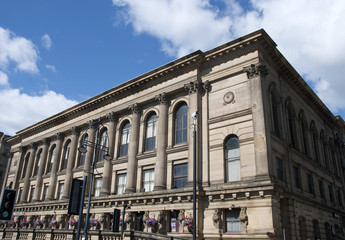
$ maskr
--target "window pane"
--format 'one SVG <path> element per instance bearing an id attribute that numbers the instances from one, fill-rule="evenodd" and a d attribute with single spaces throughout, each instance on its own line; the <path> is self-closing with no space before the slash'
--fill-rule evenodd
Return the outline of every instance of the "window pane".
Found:
<path id="1" fill-rule="evenodd" d="M 233 209 L 229 210 L 226 210 L 226 232 L 241 232 L 241 223 L 239 217 L 240 213 L 240 209 Z"/>
<path id="2" fill-rule="evenodd" d="M 126 184 L 126 174 L 120 174 L 118 175 L 117 176 L 117 194 L 123 194 L 125 192 Z"/>
<path id="3" fill-rule="evenodd" d="M 187 184 L 188 166 L 187 164 L 180 164 L 178 165 L 174 165 L 174 187 L 178 188 L 182 188 L 186 186 Z"/>
<path id="4" fill-rule="evenodd" d="M 99 197 L 101 192 L 102 186 L 102 178 L 98 178 L 96 179 L 95 180 L 95 194 L 96 198 L 98 195 Z"/>
<path id="5" fill-rule="evenodd" d="M 178 144 L 182 143 L 187 142 L 187 127 L 188 123 L 187 112 L 187 106 L 188 105 L 184 104 L 177 109 L 175 119 L 175 143 Z"/>
<path id="6" fill-rule="evenodd" d="M 129 133 L 130 135 L 130 126 L 129 122 L 125 124 L 122 129 L 121 145 L 120 150 L 120 156 L 126 156 L 128 153 Z"/>
<path id="7" fill-rule="evenodd" d="M 231 136 L 225 143 L 225 149 L 224 149 L 226 165 L 227 182 L 236 181 L 240 180 L 241 178 L 240 154 L 240 153 L 238 136 Z"/>
<path id="8" fill-rule="evenodd" d="M 108 134 L 107 129 L 106 129 L 102 131 L 100 139 L 100 145 L 102 150 L 100 150 L 100 152 L 98 161 L 103 161 L 104 159 L 105 153 L 106 155 L 106 150 L 108 138 Z"/>
<path id="9" fill-rule="evenodd" d="M 143 187 L 145 192 L 152 191 L 154 187 L 154 169 L 149 169 L 151 170 L 145 170 L 143 173 Z"/>

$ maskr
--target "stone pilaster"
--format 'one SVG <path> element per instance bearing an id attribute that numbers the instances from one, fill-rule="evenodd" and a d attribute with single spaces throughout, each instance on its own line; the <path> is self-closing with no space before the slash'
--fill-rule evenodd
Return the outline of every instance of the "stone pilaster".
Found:
<path id="1" fill-rule="evenodd" d="M 93 147 L 89 146 L 85 146 L 87 149 L 87 151 L 84 166 L 84 176 L 87 176 L 87 181 L 86 186 L 85 193 L 86 197 L 88 195 L 90 182 L 92 167 L 93 157 L 95 149 Z M 88 141 L 94 143 L 96 138 L 96 125 L 94 120 L 90 120 L 89 122 L 88 120 L 88 133 L 87 131 L 88 137 Z"/>
<path id="2" fill-rule="evenodd" d="M 105 159 L 104 162 L 104 170 L 103 175 L 101 195 L 109 195 L 110 193 L 111 184 L 112 180 L 112 160 L 109 160 Z M 109 126 L 108 133 L 109 141 L 108 145 L 109 149 L 109 154 L 113 159 L 114 155 L 115 135 L 115 131 L 116 125 L 115 116 L 114 112 L 112 112 L 107 115 L 107 117 L 109 120 Z"/>
<path id="3" fill-rule="evenodd" d="M 131 193 L 135 192 L 136 179 L 137 167 L 137 161 L 136 157 L 138 150 L 139 136 L 140 120 L 140 116 L 139 109 L 137 103 L 134 104 L 129 106 L 129 108 L 132 112 L 132 120 L 130 133 L 130 137 L 128 153 L 127 175 L 126 192 L 127 193 Z"/>
<path id="4" fill-rule="evenodd" d="M 35 158 L 37 148 L 34 143 L 31 143 L 30 146 L 30 154 L 29 159 L 26 170 L 24 180 L 24 184 L 22 193 L 20 201 L 22 203 L 28 202 L 27 201 L 30 185 L 30 179 Z"/>
<path id="5" fill-rule="evenodd" d="M 68 161 L 66 171 L 64 187 L 62 197 L 62 199 L 67 199 L 70 197 L 70 193 L 72 182 L 73 176 L 73 172 L 72 170 L 75 164 L 76 154 L 77 149 L 78 145 L 78 140 L 79 132 L 77 128 L 76 127 L 72 127 L 71 130 L 72 135 L 70 151 L 68 158 Z"/>
<path id="6" fill-rule="evenodd" d="M 192 133 L 194 121 L 192 117 L 191 118 L 191 114 L 197 111 L 201 114 L 199 109 L 198 104 L 201 94 L 200 94 L 203 90 L 202 83 L 197 81 L 194 81 L 184 85 L 185 90 L 188 92 L 189 96 L 189 100 L 188 125 L 188 140 L 187 138 L 188 144 L 188 175 L 187 179 L 188 185 L 192 185 L 193 181 L 193 147 L 194 149 L 193 142 L 193 135 Z M 196 142 L 197 150 L 199 145 L 198 137 L 199 133 L 199 131 L 197 131 L 197 132 Z M 200 118 L 200 116 L 198 116 L 197 121 L 197 127 L 199 126 Z M 196 150 L 197 155 L 196 158 L 198 163 L 198 149 L 197 152 Z M 198 179 L 200 174 L 199 175 L 197 170 L 197 175 L 196 179 Z"/>
<path id="7" fill-rule="evenodd" d="M 250 86 L 251 99 L 252 103 L 252 111 L 253 119 L 269 119 L 265 115 L 264 111 L 263 93 L 263 89 L 262 78 L 267 74 L 267 70 L 265 66 L 261 62 L 256 64 L 252 64 L 248 67 L 244 67 L 243 70 L 247 75 Z M 268 174 L 269 172 L 267 148 L 267 141 L 266 136 L 269 136 L 271 134 L 267 134 L 265 126 L 265 121 L 253 121 L 254 146 L 255 152 L 256 171 L 257 175 Z"/>
<path id="8" fill-rule="evenodd" d="M 43 141 L 43 146 L 41 160 L 38 172 L 36 184 L 33 200 L 34 201 L 38 201 L 40 200 L 40 196 L 42 189 L 43 179 L 42 177 L 45 169 L 47 157 L 48 155 L 48 140 L 49 139 L 45 138 L 41 141 Z"/>
<path id="9" fill-rule="evenodd" d="M 155 99 L 159 101 L 159 117 L 158 122 L 157 141 L 157 153 L 156 158 L 155 175 L 154 190 L 166 189 L 166 182 L 167 176 L 166 172 L 167 170 L 166 166 L 167 162 L 166 147 L 167 149 L 168 123 L 168 102 L 166 99 L 166 95 L 167 94 L 163 93 L 156 96 Z"/>
<path id="10" fill-rule="evenodd" d="M 57 133 L 56 136 L 56 143 L 55 154 L 52 167 L 50 179 L 50 183 L 48 189 L 47 199 L 49 200 L 53 200 L 55 192 L 57 180 L 57 176 L 56 174 L 58 169 L 61 152 L 62 143 L 63 137 L 61 133 Z"/>

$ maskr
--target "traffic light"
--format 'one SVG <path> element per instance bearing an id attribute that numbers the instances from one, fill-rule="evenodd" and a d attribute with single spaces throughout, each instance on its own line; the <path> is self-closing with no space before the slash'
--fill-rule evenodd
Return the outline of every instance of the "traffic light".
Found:
<path id="1" fill-rule="evenodd" d="M 112 230 L 114 232 L 119 232 L 120 218 L 120 211 L 119 209 L 115 209 L 114 212 L 113 216 L 113 220 L 112 223 L 113 221 Z"/>
<path id="2" fill-rule="evenodd" d="M 15 204 L 17 190 L 13 189 L 5 188 L 4 189 L 2 196 L 0 207 L 0 220 L 3 221 L 10 221 L 12 218 L 14 208 Z"/>
<path id="3" fill-rule="evenodd" d="M 80 206 L 82 198 L 82 194 L 83 180 L 75 179 L 72 180 L 72 185 L 71 189 L 69 202 L 68 209 L 68 214 L 79 215 Z"/>

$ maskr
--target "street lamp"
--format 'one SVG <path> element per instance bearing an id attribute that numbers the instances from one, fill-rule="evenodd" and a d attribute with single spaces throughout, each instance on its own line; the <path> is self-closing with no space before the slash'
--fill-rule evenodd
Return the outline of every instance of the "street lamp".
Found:
<path id="1" fill-rule="evenodd" d="M 193 122 L 193 240 L 196 240 L 196 126 L 198 114 L 198 111 L 197 111 L 192 114 Z"/>
<path id="2" fill-rule="evenodd" d="M 88 140 L 85 139 L 85 134 L 83 137 L 82 143 L 78 150 L 81 153 L 85 153 L 87 152 L 87 148 L 88 146 L 92 148 L 93 148 L 93 155 L 92 166 L 91 177 L 89 187 L 88 201 L 85 222 L 84 231 L 84 235 L 83 239 L 86 240 L 87 238 L 88 224 L 90 211 L 91 197 L 91 193 L 93 182 L 96 159 L 97 150 L 107 152 L 104 156 L 105 161 L 106 160 L 111 160 L 112 158 L 109 154 L 109 147 L 99 144 L 99 134 L 100 126 L 103 126 L 101 122 L 101 119 L 99 117 L 98 121 L 91 124 L 86 131 L 91 127 L 96 126 L 96 142 L 92 142 Z M 81 209 L 83 208 L 84 198 L 83 198 L 81 202 Z M 80 240 L 78 239 L 79 237 L 80 229 L 78 229 L 77 238 L 77 240 Z M 79 217 L 79 222 L 81 222 L 82 217 L 82 213 Z M 85 183 L 86 181 L 86 176 L 84 179 Z M 85 184 L 83 184 L 83 188 L 85 188 Z M 85 189 L 82 190 L 85 192 Z M 108 135 L 107 133 L 107 137 L 108 139 Z"/>

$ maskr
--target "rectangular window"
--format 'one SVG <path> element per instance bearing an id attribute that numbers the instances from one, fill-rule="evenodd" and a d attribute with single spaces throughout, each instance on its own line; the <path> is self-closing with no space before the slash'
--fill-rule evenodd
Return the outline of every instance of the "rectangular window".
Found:
<path id="1" fill-rule="evenodd" d="M 307 175 L 308 189 L 309 193 L 315 194 L 313 193 L 315 193 L 313 179 L 312 175 L 309 173 Z"/>
<path id="2" fill-rule="evenodd" d="M 64 187 L 64 183 L 60 183 L 59 186 L 58 190 L 58 194 L 57 199 L 60 200 L 62 199 L 62 196 Z"/>
<path id="3" fill-rule="evenodd" d="M 276 166 L 278 179 L 281 181 L 284 181 L 284 175 L 283 160 L 281 158 L 277 157 L 276 160 Z"/>
<path id="4" fill-rule="evenodd" d="M 174 187 L 177 188 L 184 188 L 187 184 L 188 169 L 188 165 L 186 164 L 180 164 L 178 165 L 174 165 L 174 171 L 173 175 Z"/>
<path id="5" fill-rule="evenodd" d="M 293 167 L 294 183 L 296 188 L 301 188 L 300 177 L 299 171 L 298 167 L 293 166 Z"/>
<path id="6" fill-rule="evenodd" d="M 102 178 L 96 178 L 95 181 L 95 192 L 94 196 L 96 197 L 101 195 L 100 194 L 102 189 Z"/>
<path id="7" fill-rule="evenodd" d="M 225 219 L 226 227 L 226 232 L 229 233 L 241 233 L 241 223 L 239 217 L 240 213 L 240 209 L 239 208 L 235 208 L 230 210 L 228 208 L 226 211 L 226 215 Z"/>
<path id="8" fill-rule="evenodd" d="M 125 193 L 126 185 L 126 174 L 120 174 L 118 175 L 117 176 L 117 194 L 121 194 Z"/>
<path id="9" fill-rule="evenodd" d="M 144 192 L 148 192 L 153 190 L 154 186 L 154 169 L 150 169 L 148 170 L 144 170 L 143 173 L 143 182 L 142 184 Z"/>
<path id="10" fill-rule="evenodd" d="M 323 182 L 322 180 L 318 180 L 320 195 L 320 197 L 323 199 L 325 199 L 324 187 Z"/>

